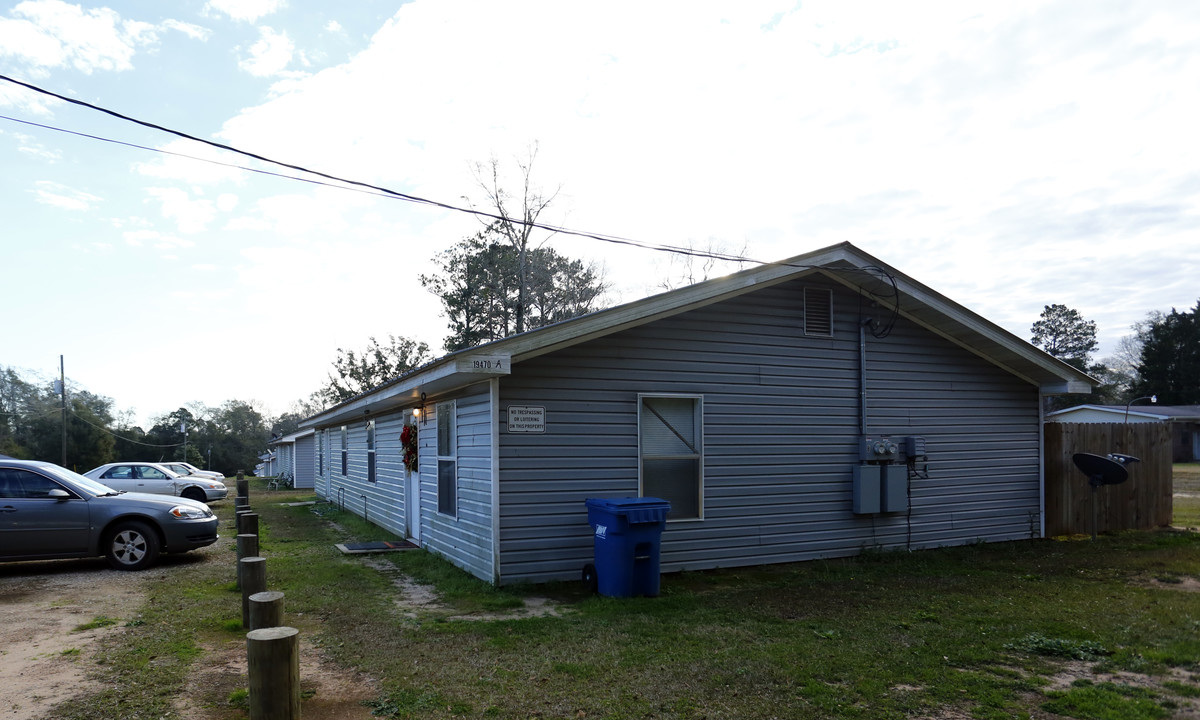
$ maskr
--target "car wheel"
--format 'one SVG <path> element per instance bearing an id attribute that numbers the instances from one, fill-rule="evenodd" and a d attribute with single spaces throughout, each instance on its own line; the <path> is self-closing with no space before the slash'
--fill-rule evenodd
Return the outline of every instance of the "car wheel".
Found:
<path id="1" fill-rule="evenodd" d="M 203 490 L 195 487 L 188 487 L 183 490 L 181 494 L 183 498 L 202 502 L 206 502 L 206 496 Z"/>
<path id="2" fill-rule="evenodd" d="M 141 570 L 153 565 L 160 551 L 160 542 L 155 531 L 144 523 L 133 521 L 127 521 L 116 526 L 110 534 L 105 547 L 107 560 L 113 568 L 120 570 Z"/>

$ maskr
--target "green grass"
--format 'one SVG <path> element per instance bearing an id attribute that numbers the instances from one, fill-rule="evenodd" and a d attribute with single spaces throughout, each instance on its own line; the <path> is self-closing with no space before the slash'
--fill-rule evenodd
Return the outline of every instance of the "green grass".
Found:
<path id="1" fill-rule="evenodd" d="M 336 541 L 389 539 L 384 531 L 326 506 L 286 508 L 264 503 L 261 491 L 254 495 L 269 588 L 285 591 L 285 616 L 334 663 L 378 677 L 380 690 L 369 709 L 383 718 L 770 718 L 901 718 L 960 713 L 979 718 L 1029 717 L 1049 712 L 1071 717 L 1158 718 L 1195 701 L 1200 670 L 1200 594 L 1181 589 L 1185 578 L 1200 578 L 1200 534 L 1168 531 L 1123 533 L 1083 542 L 1026 541 L 915 552 L 871 552 L 855 558 L 723 571 L 665 574 L 660 598 L 611 599 L 585 595 L 578 582 L 496 590 L 422 550 L 364 557 L 344 556 L 333 547 Z M 234 560 L 232 544 L 200 561 L 171 567 L 138 614 L 143 624 L 104 640 L 106 664 L 96 669 L 108 688 L 58 717 L 174 717 L 171 701 L 203 648 L 244 642 L 230 625 L 240 613 L 240 596 L 228 588 Z M 396 608 L 393 577 L 367 564 L 383 563 L 437 588 L 445 606 L 407 614 Z M 1083 682 L 1052 692 L 1049 680 L 1069 662 L 1144 675 L 1150 691 L 1111 682 Z M 234 686 L 205 687 L 196 699 L 214 719 L 244 718 Z M 530 594 L 548 596 L 563 607 L 560 617 L 503 616 Z M 453 620 L 463 613 L 499 613 L 499 619 Z M 301 491 L 267 493 L 268 499 L 303 497 Z"/>
<path id="2" fill-rule="evenodd" d="M 1176 495 L 1173 499 L 1173 517 L 1172 524 L 1177 527 L 1200 529 L 1200 463 L 1183 463 L 1173 465 L 1173 491 Z"/>
<path id="3" fill-rule="evenodd" d="M 72 631 L 79 632 L 104 627 L 111 626 L 117 624 L 119 620 L 104 616 L 100 616 L 87 623 L 84 623 L 76 626 Z"/>

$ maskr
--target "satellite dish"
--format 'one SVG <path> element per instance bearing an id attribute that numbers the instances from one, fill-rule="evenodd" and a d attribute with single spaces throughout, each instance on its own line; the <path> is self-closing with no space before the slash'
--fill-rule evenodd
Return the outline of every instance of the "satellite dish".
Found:
<path id="1" fill-rule="evenodd" d="M 1091 490 L 1092 539 L 1095 540 L 1097 535 L 1097 513 L 1096 494 L 1099 487 L 1103 485 L 1113 485 L 1122 483 L 1128 479 L 1128 471 L 1124 465 L 1134 462 L 1141 462 L 1138 458 L 1132 456 L 1117 454 L 1111 454 L 1107 457 L 1086 453 L 1077 453 L 1073 455 L 1073 463 L 1088 477 Z"/>
<path id="2" fill-rule="evenodd" d="M 1118 484 L 1122 483 L 1128 479 L 1128 471 L 1122 462 L 1105 457 L 1088 453 L 1075 453 L 1073 457 L 1073 462 L 1089 479 L 1089 483 L 1093 486 Z"/>

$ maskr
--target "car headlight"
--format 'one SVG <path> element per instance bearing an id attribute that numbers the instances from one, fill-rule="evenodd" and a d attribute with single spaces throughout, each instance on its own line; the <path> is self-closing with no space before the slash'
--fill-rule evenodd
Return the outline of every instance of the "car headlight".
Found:
<path id="1" fill-rule="evenodd" d="M 177 505 L 170 510 L 170 514 L 178 518 L 191 519 L 202 519 L 213 516 L 212 511 L 206 507 L 201 508 L 197 507 L 181 505 Z"/>

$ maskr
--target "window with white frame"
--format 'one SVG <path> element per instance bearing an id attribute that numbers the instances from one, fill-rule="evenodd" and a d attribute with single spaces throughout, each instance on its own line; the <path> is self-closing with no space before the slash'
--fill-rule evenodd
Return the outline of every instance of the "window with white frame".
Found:
<path id="1" fill-rule="evenodd" d="M 438 512 L 453 517 L 457 516 L 457 449 L 456 406 L 454 400 L 436 405 L 438 473 Z"/>
<path id="2" fill-rule="evenodd" d="M 375 448 L 376 423 L 374 419 L 367 422 L 366 431 L 367 455 L 367 478 L 368 482 L 376 482 L 376 446 Z"/>
<path id="3" fill-rule="evenodd" d="M 348 476 L 348 430 L 346 425 L 340 426 L 341 454 L 341 476 Z"/>
<path id="4" fill-rule="evenodd" d="M 640 488 L 642 496 L 663 498 L 671 503 L 668 519 L 699 519 L 703 517 L 703 410 L 702 395 L 657 395 L 639 394 L 639 456 Z"/>

